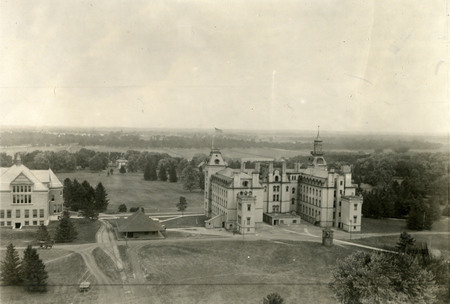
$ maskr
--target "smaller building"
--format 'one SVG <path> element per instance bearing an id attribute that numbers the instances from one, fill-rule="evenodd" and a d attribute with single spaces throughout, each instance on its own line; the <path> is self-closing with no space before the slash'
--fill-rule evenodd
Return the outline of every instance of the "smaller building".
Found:
<path id="1" fill-rule="evenodd" d="M 118 224 L 117 231 L 118 229 L 119 236 L 130 239 L 142 239 L 160 237 L 164 237 L 163 233 L 165 232 L 165 229 L 159 222 L 152 219 L 148 216 L 144 214 L 140 209 L 126 219 L 120 219 L 117 224 Z"/>
<path id="2" fill-rule="evenodd" d="M 117 169 L 119 169 L 120 170 L 123 166 L 127 171 L 128 169 L 128 160 L 124 159 L 117 159 L 116 161 L 116 165 Z"/>

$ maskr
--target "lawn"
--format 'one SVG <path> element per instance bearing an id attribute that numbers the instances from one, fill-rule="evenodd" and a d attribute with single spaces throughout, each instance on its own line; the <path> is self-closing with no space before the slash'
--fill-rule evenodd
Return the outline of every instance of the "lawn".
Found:
<path id="1" fill-rule="evenodd" d="M 337 259 L 343 258 L 353 251 L 349 248 L 336 247 L 326 248 L 319 243 L 303 242 L 286 242 L 282 245 L 267 241 L 195 241 L 187 243 L 170 244 L 160 242 L 145 246 L 139 251 L 140 263 L 149 284 L 139 288 L 145 288 L 149 303 L 261 303 L 264 296 L 271 292 L 279 292 L 287 303 L 336 303 L 327 285 L 330 280 L 330 270 L 335 264 Z"/>
<path id="2" fill-rule="evenodd" d="M 39 244 L 36 238 L 38 227 L 25 227 L 21 229 L 1 228 L 0 231 L 0 243 L 1 247 L 6 247 L 10 243 L 17 247 L 25 247 L 29 245 L 37 246 Z M 96 241 L 95 235 L 100 227 L 101 223 L 98 221 L 93 222 L 83 218 L 78 219 L 71 219 L 75 226 L 78 233 L 78 238 L 69 244 L 76 244 L 95 243 Z M 47 227 L 50 235 L 53 239 L 59 222 L 57 221 L 53 221 Z"/>
<path id="3" fill-rule="evenodd" d="M 22 287 L 14 286 L 0 287 L 1 303 L 89 303 L 96 303 L 98 296 L 98 291 L 94 289 L 84 295 L 78 291 L 78 287 L 81 281 L 88 278 L 92 283 L 95 279 L 88 274 L 87 269 L 81 256 L 75 253 L 70 255 L 66 255 L 71 252 L 61 250 L 58 253 L 55 249 L 50 250 L 38 250 L 40 257 L 46 264 L 46 269 L 49 275 L 48 282 L 48 291 L 45 293 L 28 293 L 24 291 Z M 49 263 L 50 255 L 66 256 L 60 259 Z"/>
<path id="4" fill-rule="evenodd" d="M 106 171 L 98 172 L 91 172 L 87 170 L 65 173 L 56 173 L 62 183 L 65 178 L 76 179 L 80 182 L 86 180 L 94 187 L 100 182 L 103 184 L 108 194 L 109 201 L 108 212 L 112 213 L 117 212 L 118 206 L 123 203 L 128 207 L 144 207 L 146 212 L 177 212 L 176 204 L 179 202 L 180 195 L 186 197 L 188 205 L 187 212 L 203 212 L 203 193 L 198 190 L 191 192 L 184 190 L 181 182 L 177 183 L 173 183 L 157 181 L 144 181 L 142 173 L 131 173 L 121 174 L 117 172 L 111 176 L 107 176 Z"/>

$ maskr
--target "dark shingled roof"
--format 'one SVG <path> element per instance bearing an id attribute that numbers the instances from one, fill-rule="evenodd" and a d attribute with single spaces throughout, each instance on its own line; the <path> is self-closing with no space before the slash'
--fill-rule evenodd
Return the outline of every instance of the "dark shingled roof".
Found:
<path id="1" fill-rule="evenodd" d="M 160 223 L 152 219 L 147 216 L 140 210 L 139 210 L 130 216 L 126 219 L 121 220 L 118 224 L 118 231 L 122 233 L 123 232 L 147 232 L 160 231 L 164 231 L 164 229 Z"/>

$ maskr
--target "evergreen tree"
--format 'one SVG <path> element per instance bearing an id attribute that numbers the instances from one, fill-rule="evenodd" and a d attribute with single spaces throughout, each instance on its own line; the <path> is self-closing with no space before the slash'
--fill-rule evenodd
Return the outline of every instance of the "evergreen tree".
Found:
<path id="1" fill-rule="evenodd" d="M 119 204 L 118 211 L 118 212 L 122 213 L 127 212 L 127 208 L 126 204 L 121 204 L 120 206 Z"/>
<path id="2" fill-rule="evenodd" d="M 184 189 L 191 191 L 199 187 L 199 176 L 198 171 L 197 171 L 190 165 L 188 165 L 183 171 L 182 176 Z"/>
<path id="3" fill-rule="evenodd" d="M 65 206 L 69 207 L 69 208 L 71 207 L 72 199 L 72 183 L 71 179 L 67 178 L 64 181 L 64 186 L 63 197 Z"/>
<path id="4" fill-rule="evenodd" d="M 173 183 L 176 183 L 178 180 L 176 169 L 175 165 L 171 165 L 169 168 L 169 181 Z"/>
<path id="5" fill-rule="evenodd" d="M 109 201 L 107 193 L 104 187 L 101 182 L 99 182 L 95 189 L 95 200 L 96 210 L 100 212 L 102 212 L 106 211 L 109 203 Z"/>
<path id="6" fill-rule="evenodd" d="M 161 181 L 167 181 L 168 177 L 167 176 L 166 167 L 162 165 L 159 169 L 158 176 Z"/>
<path id="7" fill-rule="evenodd" d="M 263 304 L 282 304 L 284 303 L 284 299 L 277 293 L 270 293 L 272 294 L 268 294 L 263 300 Z"/>
<path id="8" fill-rule="evenodd" d="M 82 182 L 82 186 L 84 189 L 83 194 L 84 192 L 84 196 L 82 199 L 82 203 L 80 207 L 81 212 L 84 217 L 88 219 L 94 220 L 98 218 L 98 211 L 96 207 L 95 196 L 95 191 L 93 187 L 86 180 Z"/>
<path id="9" fill-rule="evenodd" d="M 20 284 L 22 280 L 21 277 L 21 265 L 18 253 L 15 249 L 13 244 L 11 242 L 7 247 L 5 256 L 0 266 L 0 273 L 1 279 L 5 285 L 16 285 Z"/>
<path id="10" fill-rule="evenodd" d="M 38 292 L 43 292 L 47 291 L 47 283 L 48 275 L 44 264 L 37 253 L 36 249 L 33 249 L 30 244 L 24 252 L 24 257 L 22 263 L 22 271 L 23 285 L 27 291 Z"/>
<path id="11" fill-rule="evenodd" d="M 402 232 L 397 243 L 396 248 L 399 252 L 407 252 L 408 247 L 409 248 L 412 248 L 414 245 L 416 240 L 411 235 L 406 232 Z"/>
<path id="12" fill-rule="evenodd" d="M 184 196 L 180 196 L 179 203 L 177 205 L 178 211 L 182 212 L 182 215 L 184 215 L 184 211 L 186 210 L 187 206 L 187 202 L 185 197 Z"/>
<path id="13" fill-rule="evenodd" d="M 36 235 L 36 239 L 39 241 L 41 241 L 48 242 L 51 238 L 46 226 L 45 227 L 42 223 L 39 228 Z"/>
<path id="14" fill-rule="evenodd" d="M 153 162 L 148 161 L 145 166 L 144 171 L 144 180 L 148 180 L 152 181 L 157 180 L 157 173 L 155 167 L 152 163 Z"/>
<path id="15" fill-rule="evenodd" d="M 58 242 L 71 242 L 77 238 L 78 233 L 73 223 L 71 222 L 69 212 L 65 211 L 62 218 L 60 219 L 59 224 L 56 230 L 55 239 Z"/>
<path id="16" fill-rule="evenodd" d="M 70 209 L 73 211 L 78 211 L 79 209 L 83 207 L 85 199 L 85 188 L 76 180 L 78 179 L 74 179 L 71 190 L 70 199 L 71 203 L 70 204 Z"/>

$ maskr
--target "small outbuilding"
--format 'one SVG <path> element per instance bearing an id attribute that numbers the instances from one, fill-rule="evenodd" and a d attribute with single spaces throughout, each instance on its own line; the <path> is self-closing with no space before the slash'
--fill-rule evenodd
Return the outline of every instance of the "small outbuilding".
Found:
<path id="1" fill-rule="evenodd" d="M 131 238 L 138 238 L 140 239 L 164 237 L 165 228 L 157 221 L 152 219 L 146 215 L 140 209 L 126 219 L 121 219 L 118 223 L 118 232 L 120 236 L 130 239 Z"/>

